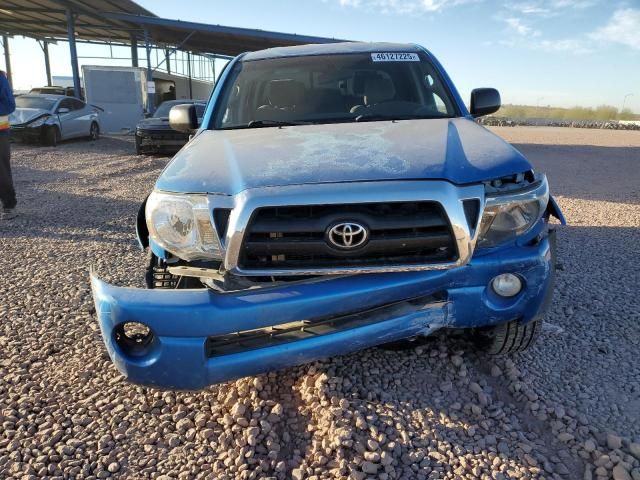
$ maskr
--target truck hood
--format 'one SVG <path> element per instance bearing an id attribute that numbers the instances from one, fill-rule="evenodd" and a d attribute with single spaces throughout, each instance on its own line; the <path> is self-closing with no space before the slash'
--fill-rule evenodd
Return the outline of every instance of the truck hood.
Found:
<path id="1" fill-rule="evenodd" d="M 30 108 L 16 108 L 14 112 L 9 116 L 10 124 L 15 125 L 20 125 L 28 122 L 44 115 L 49 115 L 52 113 L 50 111 L 42 109 Z"/>
<path id="2" fill-rule="evenodd" d="M 157 181 L 156 188 L 163 191 L 216 193 L 233 195 L 250 188 L 301 184 L 393 180 L 442 179 L 458 184 L 469 184 L 531 170 L 529 162 L 513 147 L 485 128 L 466 118 L 457 118 L 309 125 L 227 130 L 207 130 L 200 133 L 179 152 Z"/>

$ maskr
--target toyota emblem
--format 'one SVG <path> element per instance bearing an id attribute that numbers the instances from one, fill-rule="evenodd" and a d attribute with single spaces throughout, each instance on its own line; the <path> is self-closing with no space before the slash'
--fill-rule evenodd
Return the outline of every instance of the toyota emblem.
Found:
<path id="1" fill-rule="evenodd" d="M 368 239 L 368 230 L 361 224 L 353 222 L 343 222 L 334 225 L 328 229 L 327 236 L 328 242 L 332 247 L 340 249 L 354 249 L 363 245 Z"/>

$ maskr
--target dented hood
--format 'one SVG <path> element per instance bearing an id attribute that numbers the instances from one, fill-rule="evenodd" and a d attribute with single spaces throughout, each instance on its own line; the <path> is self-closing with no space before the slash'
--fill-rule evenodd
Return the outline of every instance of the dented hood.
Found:
<path id="1" fill-rule="evenodd" d="M 15 125 L 20 125 L 36 119 L 45 115 L 49 115 L 52 113 L 49 111 L 44 109 L 28 108 L 16 108 L 14 112 L 9 116 L 10 124 Z"/>
<path id="2" fill-rule="evenodd" d="M 228 130 L 209 130 L 201 132 L 179 153 L 163 172 L 156 185 L 158 189 L 166 191 L 235 194 L 251 188 L 300 184 L 387 180 L 443 179 L 459 184 L 478 182 L 529 170 L 531 166 L 518 151 L 490 131 L 466 118 L 456 118 L 310 125 Z"/>

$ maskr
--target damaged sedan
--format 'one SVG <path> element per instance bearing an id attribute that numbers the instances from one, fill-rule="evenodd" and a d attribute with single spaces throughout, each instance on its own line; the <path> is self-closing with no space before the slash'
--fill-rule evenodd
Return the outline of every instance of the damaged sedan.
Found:
<path id="1" fill-rule="evenodd" d="M 86 137 L 96 141 L 100 136 L 99 108 L 88 104 L 79 99 L 61 95 L 37 94 L 29 94 L 16 97 L 16 111 L 10 115 L 11 135 L 14 140 L 39 143 L 43 145 L 56 146 L 60 141 L 75 138 Z"/>
<path id="2" fill-rule="evenodd" d="M 537 336 L 554 287 L 555 233 L 550 226 L 551 215 L 563 220 L 544 174 L 537 172 L 520 152 L 473 120 L 500 108 L 500 94 L 490 87 L 473 90 L 468 110 L 444 69 L 431 53 L 419 46 L 383 43 L 339 43 L 269 49 L 240 55 L 228 64 L 213 92 L 201 123 L 193 105 L 175 106 L 170 113 L 171 127 L 194 136 L 166 167 L 139 211 L 137 229 L 140 245 L 148 251 L 147 290 L 110 285 L 92 274 L 93 293 L 103 340 L 116 367 L 134 383 L 172 389 L 198 389 L 216 383 L 393 342 L 405 342 L 443 330 L 467 330 L 480 348 L 492 354 L 507 354 L 528 349 Z"/>

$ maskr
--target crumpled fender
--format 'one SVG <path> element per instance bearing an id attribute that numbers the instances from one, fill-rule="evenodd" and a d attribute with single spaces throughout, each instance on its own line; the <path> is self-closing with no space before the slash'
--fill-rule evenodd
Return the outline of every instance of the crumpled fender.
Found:
<path id="1" fill-rule="evenodd" d="M 554 197 L 550 195 L 545 214 L 548 219 L 551 216 L 559 220 L 562 225 L 567 225 L 566 220 L 561 210 Z"/>

